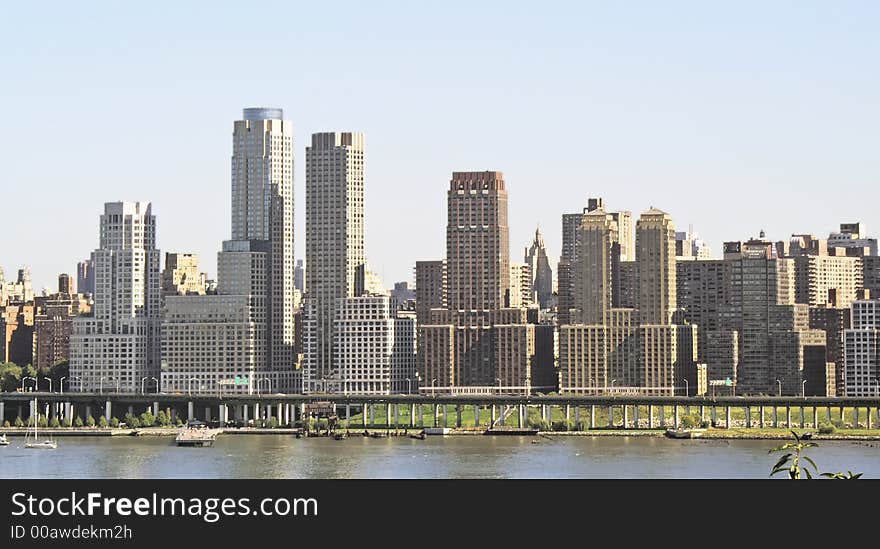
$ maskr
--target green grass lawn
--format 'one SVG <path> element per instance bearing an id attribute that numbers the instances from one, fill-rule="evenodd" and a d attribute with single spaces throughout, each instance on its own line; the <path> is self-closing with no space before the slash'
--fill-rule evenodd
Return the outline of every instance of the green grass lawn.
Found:
<path id="1" fill-rule="evenodd" d="M 398 406 L 398 418 L 396 424 L 392 404 L 390 422 L 386 421 L 386 405 L 379 404 L 374 406 L 373 422 L 368 421 L 368 428 L 419 427 L 418 412 L 416 412 L 415 425 L 411 425 L 409 406 L 403 405 Z M 491 421 L 491 406 L 480 407 L 478 424 L 473 405 L 461 406 L 461 428 L 487 428 Z M 594 425 L 598 429 L 622 428 L 624 416 L 622 406 L 613 407 L 613 427 L 609 427 L 609 408 L 605 406 L 594 406 Z M 839 407 L 832 407 L 831 412 L 831 422 L 836 425 L 838 430 L 845 429 L 855 434 L 858 429 L 844 427 L 855 423 L 856 414 L 853 408 L 845 408 L 842 415 Z M 674 407 L 667 406 L 653 406 L 654 428 L 672 427 L 674 421 Z M 444 407 L 440 405 L 436 426 L 457 427 L 458 418 L 455 406 L 449 405 L 444 414 Z M 542 421 L 541 406 L 529 406 L 524 426 L 543 428 L 548 426 Z M 880 426 L 875 409 L 872 415 L 871 431 L 867 430 L 867 408 L 860 408 L 858 412 L 859 425 L 865 432 L 872 433 Z M 731 407 L 730 412 L 732 427 L 736 428 L 745 427 L 746 407 Z M 565 424 L 565 406 L 551 406 L 549 425 L 556 423 L 557 429 Z M 435 425 L 433 405 L 422 405 L 422 425 L 428 428 Z M 590 406 L 582 406 L 580 410 L 579 420 L 583 429 L 590 429 Z M 801 407 L 790 407 L 791 428 L 801 427 Z M 639 428 L 648 428 L 648 406 L 638 406 Z M 774 429 L 773 407 L 764 407 L 764 429 Z M 353 413 L 347 425 L 351 430 L 363 427 L 363 414 Z M 805 406 L 803 412 L 803 419 L 806 427 L 815 430 L 813 423 L 813 407 Z M 778 429 L 787 430 L 785 407 L 777 407 Z M 751 410 L 752 429 L 760 428 L 760 407 L 754 405 Z M 518 411 L 514 408 L 501 425 L 518 426 Z M 726 409 L 720 406 L 716 410 L 716 425 L 723 427 L 726 421 Z M 628 405 L 627 414 L 628 425 L 631 429 L 636 418 L 635 407 Z M 819 424 L 827 422 L 827 409 L 820 406 L 817 410 Z M 689 406 L 690 415 L 699 420 L 700 405 Z M 704 420 L 712 422 L 712 406 L 704 406 Z M 575 407 L 570 407 L 568 425 L 575 427 Z M 688 414 L 687 407 L 679 406 L 679 419 Z M 340 419 L 344 420 L 344 409 L 340 409 Z M 501 407 L 497 407 L 496 412 L 500 418 Z"/>

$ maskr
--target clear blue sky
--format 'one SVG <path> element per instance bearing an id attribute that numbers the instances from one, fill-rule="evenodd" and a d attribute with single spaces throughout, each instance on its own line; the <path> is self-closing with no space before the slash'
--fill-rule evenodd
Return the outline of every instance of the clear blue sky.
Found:
<path id="1" fill-rule="evenodd" d="M 522 250 L 539 223 L 554 258 L 560 253 L 561 213 L 578 211 L 590 196 L 603 196 L 608 207 L 639 213 L 654 205 L 671 213 L 680 229 L 692 224 L 718 254 L 722 241 L 747 238 L 764 228 L 773 240 L 804 231 L 825 235 L 843 221 L 863 220 L 874 235 L 880 234 L 880 70 L 880 2 L 765 2 L 371 2 L 50 2 L 6 4 L 0 17 L 0 160 L 0 204 L 3 214 L 0 261 L 10 278 L 21 264 L 31 265 L 36 286 L 53 286 L 57 272 L 69 272 L 98 245 L 98 217 L 106 200 L 152 200 L 161 250 L 199 252 L 204 269 L 214 276 L 219 242 L 229 237 L 231 131 L 246 106 L 281 106 L 295 125 L 295 252 L 304 255 L 304 148 L 311 132 L 362 131 L 367 135 L 366 230 L 368 260 L 387 285 L 410 278 L 414 260 L 444 257 L 445 190 L 453 170 L 503 170 L 509 190 L 512 258 L 521 260 Z"/>

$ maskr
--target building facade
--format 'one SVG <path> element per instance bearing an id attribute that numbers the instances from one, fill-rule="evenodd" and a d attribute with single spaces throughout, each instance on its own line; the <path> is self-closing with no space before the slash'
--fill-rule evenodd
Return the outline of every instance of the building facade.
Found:
<path id="1" fill-rule="evenodd" d="M 91 258 L 95 273 L 94 305 L 90 316 L 81 316 L 74 319 L 71 341 L 70 378 L 78 377 L 84 391 L 97 391 L 112 387 L 122 392 L 139 392 L 143 377 L 160 378 L 160 253 L 156 246 L 156 219 L 148 202 L 111 202 L 105 204 L 104 211 L 100 218 L 100 243 Z"/>
<path id="2" fill-rule="evenodd" d="M 90 258 L 83 261 L 77 264 L 77 287 L 79 292 L 83 294 L 90 295 L 94 294 L 94 287 L 95 283 L 94 276 L 94 267 Z"/>
<path id="3" fill-rule="evenodd" d="M 620 248 L 617 219 L 599 207 L 583 216 L 578 236 L 577 258 L 574 269 L 575 282 L 574 307 L 571 311 L 572 324 L 559 326 L 560 391 L 579 394 L 601 394 L 611 392 L 624 392 L 655 395 L 683 394 L 687 390 L 697 390 L 698 326 L 673 324 L 676 307 L 675 233 L 671 218 L 666 213 L 652 208 L 640 216 L 636 231 L 636 259 L 625 284 L 628 297 L 622 299 Z M 621 307 L 621 301 L 637 302 L 639 308 Z"/>
<path id="4" fill-rule="evenodd" d="M 334 331 L 337 300 L 356 297 L 356 270 L 365 263 L 364 238 L 364 167 L 365 141 L 363 133 L 351 132 L 313 133 L 311 144 L 306 150 L 306 256 L 304 310 L 304 391 L 342 391 L 343 379 L 335 354 L 334 345 L 337 340 Z"/>
<path id="5" fill-rule="evenodd" d="M 852 328 L 844 331 L 845 349 L 845 396 L 866 397 L 877 397 L 880 393 L 880 300 L 858 300 L 851 304 Z"/>
<path id="6" fill-rule="evenodd" d="M 204 295 L 206 291 L 203 274 L 199 268 L 198 255 L 190 253 L 172 253 L 166 252 L 165 259 L 165 266 L 162 273 L 162 295 Z"/>
<path id="7" fill-rule="evenodd" d="M 428 309 L 429 319 L 418 327 L 418 367 L 422 382 L 422 391 L 465 392 L 529 392 L 530 373 L 524 367 L 534 364 L 536 349 L 534 328 L 522 327 L 529 324 L 527 308 L 509 307 L 511 291 L 511 264 L 509 256 L 508 197 L 502 172 L 487 171 L 483 172 L 454 172 L 447 193 L 447 256 L 445 264 L 446 307 Z M 516 385 L 503 385 L 504 380 L 520 383 Z M 510 353 L 524 353 L 514 360 Z M 523 344 L 523 338 L 532 339 L 531 343 Z"/>
<path id="8" fill-rule="evenodd" d="M 302 376 L 297 362 L 295 331 L 293 248 L 293 158 L 292 123 L 284 119 L 282 109 L 267 108 L 244 108 L 242 119 L 233 123 L 231 239 L 223 242 L 217 257 L 218 282 L 208 295 L 178 295 L 166 300 L 163 324 L 162 386 L 164 391 L 181 393 L 194 390 L 195 386 L 210 393 L 300 392 Z M 180 266 L 194 275 L 198 270 L 187 257 Z M 217 365 L 214 372 L 210 367 L 212 360 Z M 174 282 L 173 269 L 169 278 Z"/>

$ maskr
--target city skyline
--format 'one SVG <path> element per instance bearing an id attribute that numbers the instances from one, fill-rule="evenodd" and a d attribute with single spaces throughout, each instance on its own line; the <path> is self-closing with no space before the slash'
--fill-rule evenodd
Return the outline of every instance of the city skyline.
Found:
<path id="1" fill-rule="evenodd" d="M 761 229 L 774 241 L 795 233 L 827 234 L 841 221 L 860 220 L 876 228 L 877 185 L 872 143 L 876 142 L 878 80 L 868 67 L 877 51 L 876 6 L 808 4 L 798 11 L 760 4 L 690 7 L 687 22 L 660 6 L 571 6 L 539 12 L 489 5 L 453 6 L 420 15 L 386 6 L 351 6 L 330 20 L 320 6 L 277 7 L 278 19 L 293 21 L 289 30 L 262 37 L 255 28 L 240 27 L 242 8 L 217 6 L 209 12 L 177 5 L 173 22 L 141 7 L 127 6 L 88 16 L 64 4 L 41 15 L 43 31 L 38 37 L 10 24 L 0 35 L 5 52 L 0 67 L 13 78 L 0 95 L 11 108 L 0 141 L 7 158 L 3 195 L 8 204 L 31 205 L 40 189 L 39 208 L 8 208 L 7 222 L 17 237 L 4 243 L 0 262 L 7 273 L 29 264 L 36 288 L 51 287 L 58 272 L 72 272 L 97 244 L 93 224 L 75 222 L 53 233 L 30 221 L 35 214 L 53 218 L 97 215 L 105 200 L 149 200 L 164 222 L 157 236 L 159 249 L 213 257 L 217 242 L 230 234 L 228 193 L 219 191 L 229 179 L 228 124 L 243 106 L 274 105 L 285 109 L 294 126 L 294 143 L 305 143 L 310 134 L 323 131 L 362 130 L 370 141 L 365 246 L 384 284 L 411 279 L 415 260 L 443 255 L 443 190 L 449 173 L 456 170 L 502 170 L 511 195 L 510 249 L 522 250 L 540 225 L 553 263 L 560 255 L 559 213 L 581 208 L 587 196 L 603 196 L 611 208 L 640 212 L 654 204 L 670 213 L 681 229 L 691 224 L 718 255 L 723 241 L 756 236 Z M 304 235 L 304 184 L 295 189 L 295 234 Z M 33 6 L 11 6 L 8 22 L 35 17 Z M 190 231 L 192 203 L 199 203 L 201 231 Z M 304 181 L 303 149 L 298 146 L 294 180 Z M 244 59 L 251 67 L 246 78 L 229 68 Z M 391 218 L 417 229 L 403 233 L 383 220 Z M 150 29 L 164 26 L 166 40 L 156 44 Z M 828 199 L 859 194 L 859 201 Z M 719 196 L 717 188 L 738 189 Z"/>

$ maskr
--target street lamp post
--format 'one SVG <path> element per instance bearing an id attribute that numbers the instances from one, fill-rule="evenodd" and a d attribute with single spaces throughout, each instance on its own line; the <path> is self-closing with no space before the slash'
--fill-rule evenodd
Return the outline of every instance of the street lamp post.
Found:
<path id="1" fill-rule="evenodd" d="M 407 389 L 407 394 L 411 394 L 411 380 L 410 378 L 406 378 L 408 390 Z"/>
<path id="2" fill-rule="evenodd" d="M 271 391 L 271 382 L 270 378 L 262 377 L 257 379 L 257 386 L 258 392 L 259 394 L 263 394 L 261 388 L 260 382 L 265 381 L 266 381 L 269 386 L 270 393 Z"/>
<path id="3" fill-rule="evenodd" d="M 421 380 L 420 373 L 416 371 L 415 376 L 417 389 L 417 393 L 421 394 L 420 393 Z"/>
<path id="4" fill-rule="evenodd" d="M 103 380 L 106 378 L 103 376 L 101 376 L 99 380 L 99 394 L 103 394 Z"/>
<path id="5" fill-rule="evenodd" d="M 689 396 L 689 383 L 687 379 L 685 378 L 683 378 L 684 383 L 685 381 L 686 392 L 685 397 Z"/>
<path id="6" fill-rule="evenodd" d="M 436 396 L 435 389 L 434 389 L 436 378 L 433 378 L 431 384 L 432 391 L 432 396 Z"/>
<path id="7" fill-rule="evenodd" d="M 146 378 L 147 380 L 149 376 L 145 376 L 141 378 L 142 388 L 141 394 L 145 394 L 144 386 Z"/>
<path id="8" fill-rule="evenodd" d="M 21 387 L 23 392 L 24 390 L 25 379 L 26 380 L 31 379 L 32 381 L 33 379 L 36 384 L 37 379 L 31 376 L 26 376 L 22 378 Z"/>
<path id="9" fill-rule="evenodd" d="M 776 381 L 778 385 L 779 389 L 779 395 L 781 398 L 781 392 L 782 386 L 781 388 L 781 383 L 780 379 L 777 378 Z"/>
<path id="10" fill-rule="evenodd" d="M 60 378 L 59 383 L 60 391 L 59 389 L 60 394 L 63 394 L 63 381 L 68 378 L 65 376 Z"/>
<path id="11" fill-rule="evenodd" d="M 104 379 L 111 380 L 115 380 L 116 382 L 116 392 L 119 393 L 119 381 L 117 378 L 111 377 L 101 377 L 100 380 L 102 386 L 102 382 Z M 101 385 L 101 391 L 100 391 L 102 394 L 102 387 Z"/>
<path id="12" fill-rule="evenodd" d="M 498 395 L 501 395 L 501 380 L 500 378 L 496 378 L 496 382 L 498 387 Z"/>
<path id="13" fill-rule="evenodd" d="M 62 377 L 60 383 L 61 387 L 60 388 L 60 392 L 63 393 L 63 381 L 64 379 L 68 379 L 68 383 L 69 389 L 74 379 L 79 379 L 80 381 L 80 392 L 82 392 L 83 378 L 80 376 L 70 376 L 68 377 Z"/>
<path id="14" fill-rule="evenodd" d="M 49 391 L 51 394 L 52 390 L 52 379 L 44 376 L 44 378 L 43 379 L 49 382 Z"/>
<path id="15" fill-rule="evenodd" d="M 611 391 L 613 397 L 614 395 L 614 384 L 616 381 L 616 379 L 612 379 L 611 382 Z"/>
<path id="16" fill-rule="evenodd" d="M 805 385 L 807 381 L 805 378 L 802 382 L 802 397 L 805 398 Z"/>

